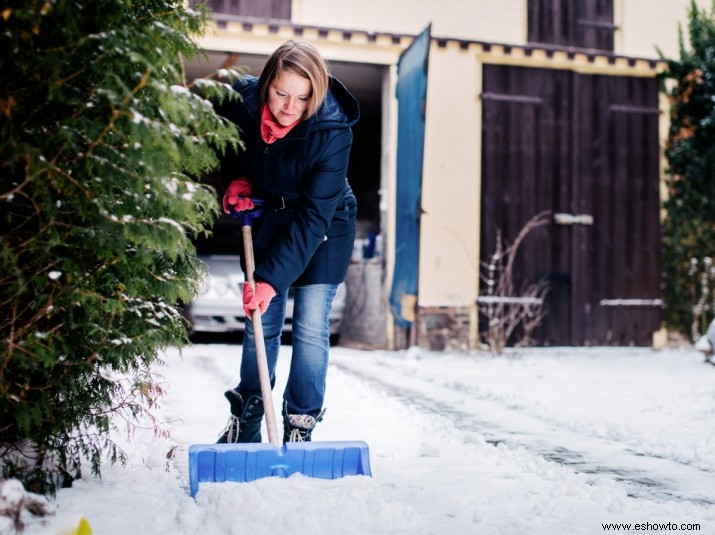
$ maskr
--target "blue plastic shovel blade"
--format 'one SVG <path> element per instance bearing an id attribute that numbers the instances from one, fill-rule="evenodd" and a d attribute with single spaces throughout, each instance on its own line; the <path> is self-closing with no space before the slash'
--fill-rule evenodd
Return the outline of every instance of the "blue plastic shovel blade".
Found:
<path id="1" fill-rule="evenodd" d="M 316 442 L 288 443 L 278 448 L 269 443 L 251 444 L 202 444 L 189 446 L 189 478 L 191 497 L 195 496 L 201 482 L 248 482 L 265 477 L 288 477 L 293 474 L 298 473 L 311 477 L 326 479 L 336 479 L 351 475 L 362 475 L 371 476 L 368 445 L 361 441 L 341 442 Z"/>

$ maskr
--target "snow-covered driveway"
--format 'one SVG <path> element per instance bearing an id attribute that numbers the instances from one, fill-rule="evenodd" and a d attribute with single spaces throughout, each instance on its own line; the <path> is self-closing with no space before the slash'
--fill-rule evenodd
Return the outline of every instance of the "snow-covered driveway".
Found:
<path id="1" fill-rule="evenodd" d="M 190 444 L 213 442 L 228 416 L 222 391 L 236 382 L 241 346 L 206 343 L 185 350 L 182 357 L 175 351 L 167 352 L 165 374 L 168 391 L 163 410 L 172 430 L 172 439 L 155 439 L 139 431 L 128 447 L 130 466 L 105 468 L 103 481 L 85 480 L 58 494 L 60 509 L 53 526 L 67 525 L 84 513 L 97 534 L 157 533 L 196 534 L 306 532 L 332 534 L 595 534 L 618 529 L 622 532 L 653 531 L 715 533 L 715 367 L 704 364 L 697 351 L 611 348 L 557 348 L 528 350 L 515 358 L 476 354 L 432 353 L 417 349 L 395 352 L 333 349 L 326 403 L 326 417 L 313 434 L 316 440 L 365 440 L 370 446 L 373 476 L 327 481 L 295 476 L 287 480 L 266 479 L 247 484 L 202 484 L 195 502 L 188 495 L 186 450 Z M 290 346 L 284 346 L 278 372 L 277 405 L 290 358 Z M 177 456 L 168 462 L 165 453 L 176 444 Z"/>

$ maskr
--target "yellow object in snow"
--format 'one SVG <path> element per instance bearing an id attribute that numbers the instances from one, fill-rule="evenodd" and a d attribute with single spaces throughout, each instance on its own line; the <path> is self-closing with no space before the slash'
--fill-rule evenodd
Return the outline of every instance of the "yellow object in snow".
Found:
<path id="1" fill-rule="evenodd" d="M 92 535 L 92 529 L 88 521 L 83 517 L 81 517 L 78 524 L 77 528 L 70 531 L 64 533 L 64 535 Z"/>

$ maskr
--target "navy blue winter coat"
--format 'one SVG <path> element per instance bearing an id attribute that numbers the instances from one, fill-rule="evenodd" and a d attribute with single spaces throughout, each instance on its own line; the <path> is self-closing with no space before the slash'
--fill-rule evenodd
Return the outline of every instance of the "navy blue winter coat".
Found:
<path id="1" fill-rule="evenodd" d="M 284 294 L 292 284 L 297 286 L 321 283 L 339 284 L 344 280 L 352 253 L 355 236 L 356 201 L 347 179 L 348 160 L 352 142 L 352 127 L 359 118 L 359 106 L 355 99 L 338 80 L 330 78 L 330 89 L 323 103 L 313 117 L 298 124 L 284 137 L 268 145 L 260 136 L 260 104 L 257 78 L 247 77 L 235 83 L 234 88 L 243 97 L 217 107 L 217 111 L 238 126 L 246 150 L 228 153 L 221 161 L 221 170 L 225 187 L 233 180 L 244 177 L 252 184 L 252 196 L 266 200 L 263 215 L 253 223 L 254 248 L 256 263 L 255 278 L 270 283 L 279 294 Z"/>

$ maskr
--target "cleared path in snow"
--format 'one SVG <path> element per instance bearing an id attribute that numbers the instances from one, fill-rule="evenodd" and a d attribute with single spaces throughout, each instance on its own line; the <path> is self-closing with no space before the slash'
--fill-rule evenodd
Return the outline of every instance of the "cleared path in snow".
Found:
<path id="1" fill-rule="evenodd" d="M 506 444 L 521 446 L 531 453 L 584 474 L 592 481 L 605 478 L 620 483 L 629 496 L 658 502 L 683 501 L 703 505 L 714 505 L 715 473 L 677 460 L 656 456 L 608 438 L 590 436 L 554 422 L 534 417 L 515 406 L 509 406 L 463 383 L 422 378 L 410 373 L 410 362 L 402 372 L 399 361 L 390 361 L 388 365 L 378 359 L 352 359 L 341 356 L 333 357 L 331 364 L 338 371 L 352 376 L 408 406 L 418 409 L 422 413 L 437 415 L 449 419 L 457 430 L 467 433 L 479 433 L 491 445 Z"/>

